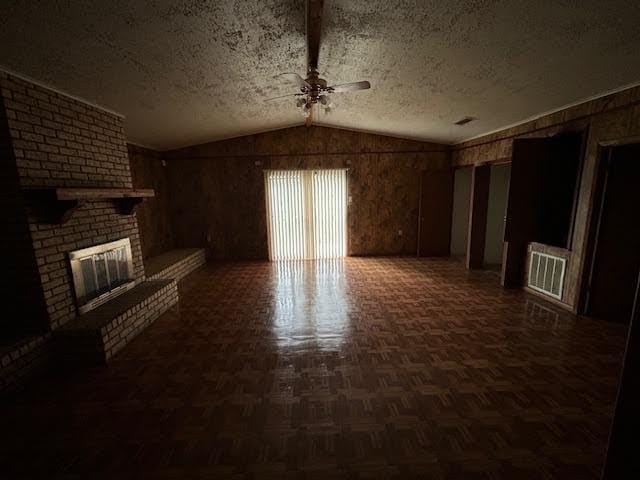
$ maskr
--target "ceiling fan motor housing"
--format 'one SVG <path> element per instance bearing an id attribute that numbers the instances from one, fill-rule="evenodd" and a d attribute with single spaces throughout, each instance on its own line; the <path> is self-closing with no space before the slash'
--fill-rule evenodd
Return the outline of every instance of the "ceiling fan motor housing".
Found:
<path id="1" fill-rule="evenodd" d="M 301 90 L 305 93 L 308 94 L 310 103 L 317 103 L 320 96 L 328 91 L 327 86 L 327 81 L 324 79 L 319 77 L 317 70 L 311 69 L 308 76 L 305 81 L 311 86 Z"/>

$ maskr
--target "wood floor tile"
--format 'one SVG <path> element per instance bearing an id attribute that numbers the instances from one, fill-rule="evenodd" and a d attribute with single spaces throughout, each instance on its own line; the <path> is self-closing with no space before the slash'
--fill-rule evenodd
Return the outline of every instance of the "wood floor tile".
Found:
<path id="1" fill-rule="evenodd" d="M 180 306 L 160 318 L 116 357 L 108 367 L 54 374 L 3 402 L 0 418 L 0 461 L 2 478 L 307 479 L 597 479 L 605 453 L 626 334 L 624 326 L 574 316 L 524 292 L 499 288 L 495 274 L 465 271 L 459 263 L 447 260 L 403 258 L 350 258 L 342 260 L 283 263 L 251 262 L 210 265 L 182 282 Z"/>

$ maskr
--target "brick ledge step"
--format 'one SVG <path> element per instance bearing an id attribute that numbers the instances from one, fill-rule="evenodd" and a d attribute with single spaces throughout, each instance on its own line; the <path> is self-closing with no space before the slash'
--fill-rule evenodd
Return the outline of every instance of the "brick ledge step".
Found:
<path id="1" fill-rule="evenodd" d="M 66 360 L 82 360 L 91 364 L 104 363 L 123 348 L 158 317 L 178 302 L 178 292 L 176 280 L 156 280 L 143 282 L 126 292 L 91 311 L 74 319 L 55 331 L 56 346 L 61 357 Z"/>
<path id="2" fill-rule="evenodd" d="M 149 258 L 144 261 L 145 267 L 145 272 L 148 279 L 173 279 L 180 280 L 206 263 L 206 259 L 205 250 L 201 248 L 185 248 L 181 249 L 174 249 L 154 257 Z"/>

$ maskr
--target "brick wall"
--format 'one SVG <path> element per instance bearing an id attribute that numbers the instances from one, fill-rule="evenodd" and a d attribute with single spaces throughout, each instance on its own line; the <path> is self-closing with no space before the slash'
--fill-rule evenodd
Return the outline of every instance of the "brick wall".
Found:
<path id="1" fill-rule="evenodd" d="M 3 273 L 0 277 L 0 301 L 4 308 L 0 320 L 0 343 L 27 334 L 32 334 L 46 330 L 47 321 L 40 281 L 35 259 L 31 245 L 29 227 L 20 189 L 19 179 L 2 99 L 0 96 L 0 208 L 3 213 L 0 217 L 0 248 L 3 253 Z"/>
<path id="2" fill-rule="evenodd" d="M 122 117 L 0 71 L 0 88 L 19 187 L 109 187 L 130 188 L 132 184 Z M 34 204 L 26 203 L 26 218 L 32 249 L 41 283 L 49 327 L 55 329 L 76 316 L 72 279 L 68 267 L 67 252 L 125 237 L 130 237 L 137 280 L 144 277 L 144 271 L 136 215 L 121 216 L 110 201 L 89 201 L 74 214 L 70 221 L 62 225 L 42 223 L 36 217 Z M 21 272 L 26 276 L 31 275 L 24 264 Z"/>
<path id="3" fill-rule="evenodd" d="M 0 348 L 0 396 L 19 388 L 30 378 L 45 371 L 49 366 L 54 355 L 51 339 L 51 333 L 46 333 L 41 335 L 27 337 L 18 343 L 4 348 Z"/>

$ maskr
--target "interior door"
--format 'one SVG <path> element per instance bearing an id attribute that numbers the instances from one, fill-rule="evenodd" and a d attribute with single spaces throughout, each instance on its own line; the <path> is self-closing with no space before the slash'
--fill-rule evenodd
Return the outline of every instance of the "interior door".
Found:
<path id="1" fill-rule="evenodd" d="M 597 232 L 591 277 L 588 289 L 588 314 L 616 322 L 629 323 L 640 269 L 640 173 L 640 144 L 633 144 L 614 148 L 609 156 L 602 159 L 606 164 L 604 170 L 604 187 Z"/>
<path id="2" fill-rule="evenodd" d="M 450 252 L 452 206 L 453 200 L 453 169 L 444 171 L 423 171 L 421 176 L 418 256 L 448 256 Z"/>

